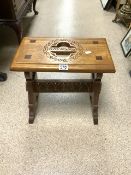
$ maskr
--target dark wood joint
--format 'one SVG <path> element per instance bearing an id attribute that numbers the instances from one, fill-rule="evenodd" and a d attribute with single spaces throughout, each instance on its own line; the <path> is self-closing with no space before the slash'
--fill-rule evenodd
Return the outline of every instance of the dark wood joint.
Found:
<path id="1" fill-rule="evenodd" d="M 101 81 L 102 77 L 103 77 L 103 73 L 95 73 L 95 81 Z"/>
<path id="2" fill-rule="evenodd" d="M 26 80 L 33 80 L 37 77 L 37 73 L 35 72 L 24 72 L 24 73 Z"/>

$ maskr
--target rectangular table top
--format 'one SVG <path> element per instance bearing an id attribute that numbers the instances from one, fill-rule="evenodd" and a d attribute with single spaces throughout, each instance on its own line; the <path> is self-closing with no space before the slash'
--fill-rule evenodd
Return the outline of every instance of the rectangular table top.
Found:
<path id="1" fill-rule="evenodd" d="M 114 65 L 109 49 L 105 38 L 90 38 L 86 39 L 76 38 L 48 38 L 24 37 L 15 55 L 10 69 L 13 71 L 30 72 L 62 72 L 60 71 L 69 72 L 73 72 L 80 73 L 78 72 L 89 73 L 114 73 L 115 69 Z"/>

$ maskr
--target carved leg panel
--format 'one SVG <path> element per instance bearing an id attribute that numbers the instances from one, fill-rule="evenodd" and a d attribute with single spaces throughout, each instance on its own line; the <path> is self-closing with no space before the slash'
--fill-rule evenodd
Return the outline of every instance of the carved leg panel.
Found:
<path id="1" fill-rule="evenodd" d="M 36 110 L 38 102 L 38 96 L 40 92 L 45 92 L 43 93 L 52 92 L 88 92 L 90 93 L 90 97 L 92 108 L 93 118 L 94 124 L 98 124 L 98 106 L 99 96 L 101 89 L 101 82 L 102 74 L 97 73 L 93 74 L 92 75 L 92 80 L 69 80 L 59 81 L 61 80 L 49 80 L 51 81 L 45 80 L 39 80 L 37 77 L 37 76 L 36 72 L 25 72 L 26 84 L 26 88 L 28 92 L 29 110 L 29 123 L 33 123 L 35 118 Z"/>

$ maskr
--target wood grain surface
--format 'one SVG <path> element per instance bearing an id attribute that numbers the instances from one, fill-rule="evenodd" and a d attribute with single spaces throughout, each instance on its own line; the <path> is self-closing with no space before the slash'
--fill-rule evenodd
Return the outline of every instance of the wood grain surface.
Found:
<path id="1" fill-rule="evenodd" d="M 13 71 L 32 72 L 62 72 L 59 69 L 59 64 L 67 64 L 68 66 L 68 70 L 62 70 L 64 72 L 73 72 L 80 73 L 78 72 L 89 73 L 114 73 L 115 69 L 113 61 L 110 52 L 105 38 L 87 38 L 89 39 L 73 38 L 34 38 L 24 37 L 15 55 L 10 69 Z M 69 55 L 57 55 L 59 56 L 57 57 L 62 59 L 57 59 L 55 60 L 50 58 L 49 54 L 45 54 L 44 48 L 50 43 L 53 41 L 58 40 L 63 40 L 63 39 L 71 41 L 78 43 L 79 46 L 77 47 L 78 51 L 80 46 L 81 52 L 77 57 L 73 57 L 75 58 L 70 60 Z"/>

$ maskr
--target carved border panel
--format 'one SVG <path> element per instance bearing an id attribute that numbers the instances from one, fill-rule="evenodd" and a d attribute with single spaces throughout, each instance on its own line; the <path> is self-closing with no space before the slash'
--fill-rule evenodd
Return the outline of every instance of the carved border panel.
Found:
<path id="1" fill-rule="evenodd" d="M 57 40 L 53 40 L 47 43 L 44 47 L 43 51 L 46 56 L 50 59 L 53 59 L 55 61 L 63 62 L 65 63 L 70 61 L 76 59 L 83 54 L 83 49 L 81 45 L 77 42 L 72 40 L 62 39 L 55 39 Z"/>

